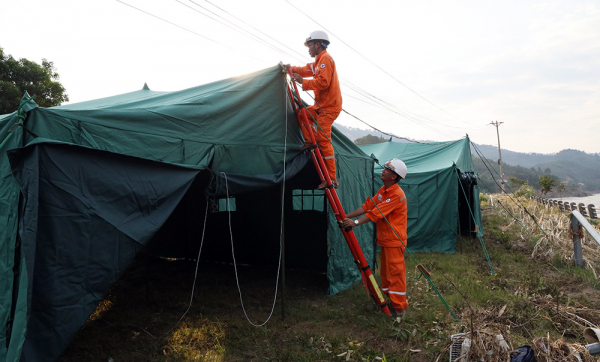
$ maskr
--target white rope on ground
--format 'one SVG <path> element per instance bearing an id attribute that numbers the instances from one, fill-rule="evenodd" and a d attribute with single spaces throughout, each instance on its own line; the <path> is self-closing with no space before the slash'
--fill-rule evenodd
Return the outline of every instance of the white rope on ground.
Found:
<path id="1" fill-rule="evenodd" d="M 227 176 L 224 172 L 219 172 L 224 176 L 225 180 L 227 200 L 227 207 L 229 223 L 229 228 L 231 244 L 233 262 L 237 286 L 241 304 L 244 314 L 249 323 L 256 327 L 260 327 L 265 325 L 270 319 L 274 311 L 276 301 L 277 297 L 279 276 L 281 264 L 281 252 L 282 250 L 280 242 L 279 264 L 278 266 L 276 282 L 274 298 L 271 311 L 269 315 L 265 321 L 261 324 L 256 324 L 252 322 L 249 318 L 246 310 L 244 305 L 243 298 L 239 282 L 237 266 L 235 255 L 233 238 L 231 222 L 231 212 L 229 204 L 229 196 Z"/>
<path id="2" fill-rule="evenodd" d="M 286 112 L 284 146 L 283 171 L 283 178 L 281 210 L 280 237 L 280 248 L 274 297 L 270 313 L 266 320 L 261 324 L 254 324 L 249 318 L 243 302 L 243 298 L 239 282 L 237 267 L 235 257 L 233 237 L 231 223 L 231 212 L 229 202 L 229 196 L 227 176 L 224 172 L 219 172 L 224 176 L 226 189 L 228 218 L 229 220 L 229 228 L 232 251 L 232 255 L 238 292 L 240 297 L 240 300 L 244 314 L 248 322 L 255 327 L 263 327 L 271 318 L 274 311 L 277 298 L 279 279 L 281 268 L 283 243 L 284 210 L 286 170 L 287 143 L 288 125 L 288 121 L 287 117 L 288 113 L 288 103 L 289 96 L 286 91 Z"/>
<path id="3" fill-rule="evenodd" d="M 194 295 L 195 285 L 196 285 L 199 263 L 202 249 L 204 240 L 208 210 L 209 201 L 207 198 L 207 203 L 206 205 L 204 222 L 202 234 L 201 243 L 198 254 L 197 258 L 194 279 L 190 299 L 189 305 L 184 313 L 175 325 L 164 334 L 164 337 L 173 330 L 183 319 L 187 314 L 191 308 Z"/>

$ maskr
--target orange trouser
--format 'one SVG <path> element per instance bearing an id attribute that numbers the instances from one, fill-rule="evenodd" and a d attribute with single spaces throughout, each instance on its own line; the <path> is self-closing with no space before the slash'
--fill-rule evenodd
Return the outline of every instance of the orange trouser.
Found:
<path id="1" fill-rule="evenodd" d="M 389 296 L 392 306 L 397 310 L 404 310 L 408 305 L 406 294 L 406 279 L 404 255 L 403 247 L 381 247 L 381 264 L 380 273 L 382 281 L 382 291 Z"/>
<path id="2" fill-rule="evenodd" d="M 324 159 L 329 175 L 332 180 L 336 180 L 336 167 L 335 162 L 334 149 L 330 141 L 331 137 L 331 128 L 333 123 L 338 116 L 340 112 L 329 112 L 325 115 L 320 109 L 316 111 L 306 108 L 310 114 L 308 115 L 309 123 L 313 128 L 313 132 Z M 301 128 L 305 141 L 311 143 L 311 139 L 307 129 L 303 125 Z M 314 117 L 319 126 L 315 131 L 313 117 Z"/>

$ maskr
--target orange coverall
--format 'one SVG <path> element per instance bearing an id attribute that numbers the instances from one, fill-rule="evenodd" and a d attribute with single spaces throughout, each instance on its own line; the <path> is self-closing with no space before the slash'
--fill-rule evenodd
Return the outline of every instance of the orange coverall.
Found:
<path id="1" fill-rule="evenodd" d="M 389 296 L 393 307 L 397 310 L 404 310 L 408 305 L 406 294 L 406 278 L 404 256 L 405 247 L 407 240 L 407 201 L 404 192 L 397 183 L 387 189 L 383 186 L 373 200 L 368 198 L 362 207 L 369 219 L 376 223 L 377 237 L 378 244 L 381 248 L 381 265 L 380 272 L 382 280 L 382 291 Z M 393 231 L 383 217 L 384 215 L 392 226 Z"/>
<path id="2" fill-rule="evenodd" d="M 333 147 L 327 138 L 331 139 L 331 130 L 332 124 L 339 115 L 342 109 L 342 100 L 339 82 L 334 61 L 327 51 L 324 51 L 315 57 L 315 62 L 302 67 L 291 67 L 292 71 L 303 77 L 311 77 L 314 79 L 303 79 L 302 86 L 304 90 L 313 90 L 315 97 L 315 105 L 306 108 L 326 134 L 324 134 L 318 129 L 314 132 L 317 143 L 321 149 L 331 180 L 337 179 L 334 151 Z M 304 139 L 310 143 L 310 137 L 307 129 L 302 128 Z M 312 125 L 313 121 L 309 114 L 309 121 Z"/>

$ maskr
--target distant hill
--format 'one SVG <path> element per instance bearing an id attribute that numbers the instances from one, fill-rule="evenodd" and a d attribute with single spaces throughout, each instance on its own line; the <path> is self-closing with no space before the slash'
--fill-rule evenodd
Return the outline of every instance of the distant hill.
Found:
<path id="1" fill-rule="evenodd" d="M 591 154 L 572 149 L 566 149 L 554 154 L 524 153 L 502 149 L 503 164 L 507 166 L 504 170 L 507 180 L 510 176 L 528 180 L 531 185 L 536 179 L 531 175 L 539 175 L 548 174 L 556 176 L 561 182 L 592 192 L 600 192 L 600 154 Z M 390 137 L 377 131 L 348 127 L 336 124 L 335 127 L 353 141 L 359 138 L 369 135 L 380 137 Z M 499 156 L 497 146 L 475 144 L 485 159 L 487 158 L 496 170 Z M 478 153 L 471 145 L 471 152 L 475 158 L 480 158 Z M 393 138 L 393 142 L 409 142 L 401 139 Z M 487 172 L 486 168 L 480 168 L 479 173 Z M 422 143 L 427 141 L 417 140 Z M 480 165 L 484 167 L 480 160 Z"/>
<path id="2" fill-rule="evenodd" d="M 354 141 L 359 138 L 361 138 L 368 135 L 372 135 L 378 137 L 390 138 L 390 136 L 374 130 L 372 129 L 364 129 L 349 127 L 344 126 L 337 123 L 333 125 L 347 137 L 351 140 Z M 393 141 L 396 142 L 405 143 L 410 141 L 403 139 L 395 138 L 394 136 Z M 422 142 L 434 142 L 436 141 L 419 140 L 417 141 Z"/>
<path id="3" fill-rule="evenodd" d="M 550 168 L 553 174 L 557 175 L 560 179 L 570 183 L 577 182 L 584 183 L 585 189 L 591 189 L 600 190 L 600 155 L 596 154 L 588 154 L 581 151 L 571 149 L 567 149 L 561 151 L 555 155 L 551 161 L 537 165 L 543 169 Z"/>
<path id="4" fill-rule="evenodd" d="M 538 165 L 552 161 L 555 154 L 527 153 L 516 152 L 504 149 L 502 149 L 502 159 L 505 164 L 516 165 L 529 168 L 530 167 L 538 167 Z M 499 159 L 498 146 L 482 145 L 477 144 L 477 147 L 486 159 L 492 159 L 496 161 Z M 477 155 L 472 145 L 471 150 L 472 154 Z"/>
<path id="5" fill-rule="evenodd" d="M 337 124 L 333 125 L 340 131 L 348 138 L 353 141 L 359 138 L 366 136 L 370 134 L 371 135 L 379 137 L 383 136 L 386 137 L 390 137 L 383 134 L 372 129 L 366 130 L 358 128 L 348 127 L 341 125 Z"/>
<path id="6" fill-rule="evenodd" d="M 504 165 L 518 166 L 535 170 L 540 174 L 550 174 L 554 175 L 562 182 L 568 185 L 579 185 L 583 190 L 592 191 L 600 191 L 600 154 L 589 154 L 582 151 L 570 149 L 565 149 L 555 154 L 521 153 L 502 149 L 502 159 Z M 498 157 L 498 151 L 497 147 L 485 145 L 477 145 L 478 150 L 488 159 L 493 160 L 493 163 L 497 165 Z M 511 175 L 508 170 L 504 170 L 507 177 L 513 176 L 517 178 L 517 175 Z M 471 147 L 472 154 L 478 157 L 478 153 Z"/>

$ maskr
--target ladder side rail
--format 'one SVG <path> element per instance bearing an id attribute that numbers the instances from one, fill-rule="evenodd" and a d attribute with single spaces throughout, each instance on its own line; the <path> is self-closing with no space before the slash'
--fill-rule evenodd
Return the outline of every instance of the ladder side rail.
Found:
<path id="1" fill-rule="evenodd" d="M 353 230 L 346 231 L 341 229 L 344 236 L 359 269 L 364 278 L 368 290 L 374 300 L 381 308 L 386 315 L 392 315 L 378 286 L 371 269 L 364 256 Z M 337 220 L 344 220 L 346 216 L 336 191 L 332 186 L 332 182 L 323 159 L 320 149 L 317 147 L 312 150 L 311 155 L 316 168 L 320 176 L 327 181 L 326 194 Z M 304 106 L 299 113 L 303 116 L 297 120 L 306 127 L 310 136 L 313 145 L 317 145 L 315 136 L 309 124 L 307 112 Z M 296 94 L 299 94 L 296 84 L 292 81 Z M 293 101 L 294 99 L 292 92 L 288 84 L 288 90 Z M 289 75 L 292 76 L 291 69 L 288 69 Z M 292 102 L 295 110 L 297 110 L 296 104 Z"/>
<path id="2" fill-rule="evenodd" d="M 334 214 L 338 220 L 343 220 L 346 216 L 340 203 L 337 194 L 338 193 L 332 194 L 332 190 L 335 192 L 333 188 L 325 188 L 326 193 L 329 203 L 333 210 Z M 327 172 L 323 172 L 325 164 L 318 161 L 319 157 L 322 161 L 322 156 L 319 149 L 318 148 L 314 149 L 320 153 L 312 152 L 310 153 L 313 163 L 321 181 L 325 180 L 325 175 L 329 177 Z M 349 235 L 342 229 L 345 238 L 349 246 L 354 259 L 357 265 L 362 268 L 364 265 L 359 259 L 358 255 L 362 254 L 362 250 L 358 254 L 354 243 L 352 240 L 348 240 Z M 316 139 L 312 130 L 308 124 L 308 118 L 306 114 L 303 114 L 303 117 L 299 121 L 301 125 L 308 128 L 312 143 L 316 146 Z M 291 89 L 288 87 L 289 94 L 291 99 L 294 99 Z M 296 103 L 292 102 L 295 110 L 297 109 Z M 353 232 L 352 236 L 356 239 Z M 356 240 L 356 244 L 358 245 L 358 241 Z M 305 112 L 307 110 L 301 109 Z M 338 202 L 335 202 L 337 198 Z"/>

